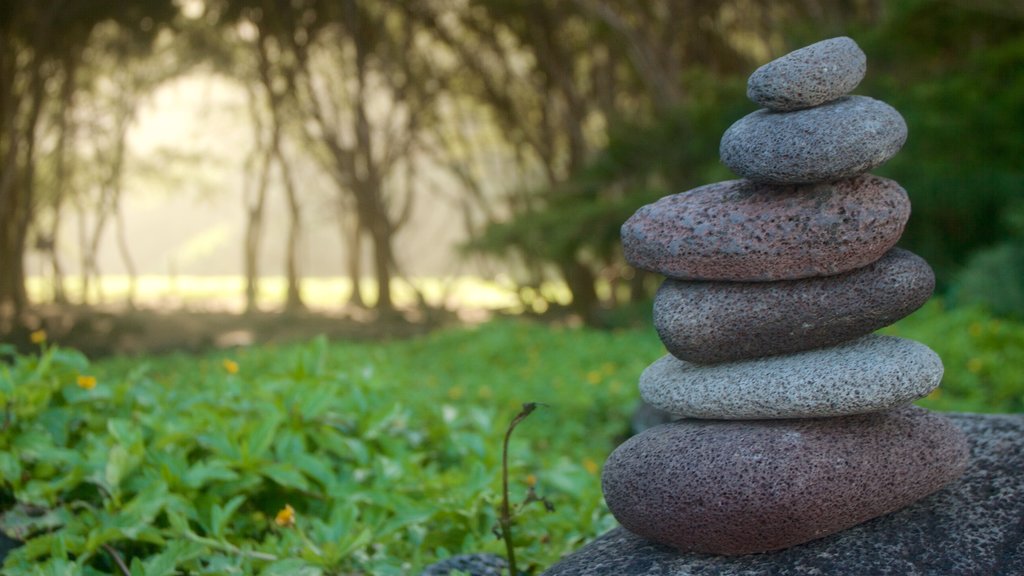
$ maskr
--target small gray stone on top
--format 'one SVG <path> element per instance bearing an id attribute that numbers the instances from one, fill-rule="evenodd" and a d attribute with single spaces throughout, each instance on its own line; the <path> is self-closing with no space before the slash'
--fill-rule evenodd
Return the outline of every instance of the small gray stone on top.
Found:
<path id="1" fill-rule="evenodd" d="M 866 56 L 854 40 L 848 37 L 838 37 L 815 43 L 789 53 L 758 68 L 748 79 L 747 95 L 750 100 L 761 106 L 778 111 L 788 111 L 816 106 L 836 99 L 850 92 L 860 83 L 866 72 Z"/>
<path id="2" fill-rule="evenodd" d="M 862 96 L 848 96 L 811 108 L 790 112 L 774 112 L 764 109 L 752 113 L 735 122 L 723 135 L 720 146 L 721 161 L 738 175 L 760 182 L 780 184 L 791 184 L 835 181 L 866 172 L 886 162 L 900 150 L 907 138 L 907 127 L 902 117 L 895 109 L 881 101 Z"/>
<path id="3" fill-rule="evenodd" d="M 544 576 L 689 576 L 693 575 L 736 576 L 813 576 L 851 574 L 879 576 L 951 576 L 1024 574 L 1024 415 L 947 414 L 953 422 L 966 433 L 970 449 L 968 468 L 961 478 L 940 491 L 904 509 L 833 535 L 778 552 L 734 557 L 681 553 L 667 546 L 651 542 L 618 527 L 570 555 L 545 572 Z"/>
<path id="4" fill-rule="evenodd" d="M 646 368 L 640 377 L 639 387 L 642 398 L 655 407 L 679 416 L 694 418 L 735 420 L 828 417 L 881 411 L 908 403 L 926 395 L 938 386 L 943 374 L 943 365 L 938 355 L 925 345 L 909 339 L 874 334 L 835 346 L 791 354 L 714 364 L 694 364 L 666 355 Z"/>

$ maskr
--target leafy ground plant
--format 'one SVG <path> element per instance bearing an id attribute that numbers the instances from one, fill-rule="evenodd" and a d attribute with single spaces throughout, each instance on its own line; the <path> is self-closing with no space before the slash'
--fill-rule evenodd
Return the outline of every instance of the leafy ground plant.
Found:
<path id="1" fill-rule="evenodd" d="M 0 574 L 170 575 L 174 574 L 383 575 L 414 574 L 435 560 L 466 552 L 505 553 L 504 543 L 491 532 L 500 518 L 502 445 L 506 426 L 525 399 L 549 405 L 531 415 L 529 433 L 509 438 L 508 479 L 510 501 L 527 501 L 532 488 L 545 495 L 555 507 L 525 506 L 518 510 L 513 538 L 518 571 L 534 574 L 615 524 L 600 496 L 599 464 L 623 437 L 637 397 L 636 380 L 641 371 L 664 352 L 653 329 L 606 332 L 503 321 L 389 344 L 330 344 L 322 339 L 293 347 L 258 347 L 211 355 L 109 360 L 93 364 L 77 352 L 47 345 L 39 333 L 37 353 L 19 355 L 0 347 L 0 529 L 25 543 L 7 557 Z M 946 309 L 937 300 L 886 332 L 922 340 L 942 355 L 947 371 L 940 391 L 922 403 L 944 410 L 1024 411 L 1024 324 L 995 319 L 979 309 Z"/>
<path id="2" fill-rule="evenodd" d="M 501 441 L 510 410 L 526 397 L 551 405 L 531 418 L 531 435 L 510 440 L 509 472 L 511 499 L 522 502 L 536 486 L 556 505 L 555 513 L 533 506 L 520 509 L 515 540 L 521 571 L 535 572 L 613 525 L 600 499 L 597 464 L 625 431 L 638 372 L 660 353 L 655 335 L 641 332 L 606 333 L 505 322 L 386 345 L 330 345 L 321 338 L 303 346 L 254 348 L 225 355 L 106 361 L 92 365 L 77 352 L 43 345 L 37 354 L 9 356 L 0 369 L 0 403 L 7 411 L 0 435 L 0 526 L 26 542 L 5 561 L 3 574 L 122 574 L 125 566 L 132 574 L 409 574 L 434 560 L 465 551 L 503 552 L 503 543 L 490 532 L 499 517 Z"/>

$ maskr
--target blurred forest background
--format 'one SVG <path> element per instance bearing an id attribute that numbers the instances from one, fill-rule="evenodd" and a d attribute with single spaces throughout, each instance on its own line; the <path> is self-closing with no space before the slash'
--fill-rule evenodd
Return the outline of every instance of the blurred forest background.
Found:
<path id="1" fill-rule="evenodd" d="M 898 180 L 910 193 L 914 211 L 901 245 L 924 256 L 936 270 L 940 297 L 955 305 L 980 303 L 999 315 L 1024 317 L 1024 2 L 1017 0 L 647 0 L 1 0 L 0 25 L 0 335 L 18 344 L 39 328 L 89 352 L 142 351 L 182 345 L 168 334 L 189 331 L 167 313 L 219 319 L 228 344 L 262 338 L 254 325 L 280 335 L 288 322 L 388 335 L 448 320 L 474 320 L 480 310 L 554 314 L 601 327 L 642 320 L 659 279 L 628 268 L 619 250 L 618 227 L 635 209 L 662 196 L 733 176 L 718 161 L 719 137 L 730 124 L 755 108 L 745 97 L 745 79 L 758 65 L 803 45 L 840 34 L 853 37 L 868 54 L 868 75 L 856 92 L 887 101 L 905 116 L 910 134 L 904 150 L 876 173 Z M 213 345 L 205 325 L 184 345 Z"/>

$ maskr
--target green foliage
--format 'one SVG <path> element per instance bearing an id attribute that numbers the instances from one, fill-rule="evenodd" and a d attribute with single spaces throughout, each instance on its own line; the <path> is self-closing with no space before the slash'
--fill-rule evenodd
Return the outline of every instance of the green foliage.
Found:
<path id="1" fill-rule="evenodd" d="M 928 345 L 942 358 L 945 369 L 942 385 L 927 398 L 921 401 L 922 405 L 932 409 L 981 412 L 1024 412 L 1024 323 L 994 317 L 983 309 L 975 307 L 946 308 L 941 300 L 933 299 L 919 311 L 891 327 L 884 329 L 884 333 L 915 339 Z"/>
<path id="2" fill-rule="evenodd" d="M 596 469 L 624 431 L 635 395 L 635 376 L 660 352 L 653 332 L 612 334 L 507 322 L 384 346 L 328 345 L 322 338 L 304 346 L 243 350 L 228 363 L 221 356 L 161 358 L 139 363 L 119 359 L 90 366 L 80 354 L 51 347 L 37 355 L 16 357 L 0 374 L 0 401 L 10 409 L 0 436 L 0 474 L 8 510 L 0 519 L 4 529 L 30 539 L 7 559 L 3 574 L 41 573 L 70 566 L 89 574 L 117 574 L 108 546 L 138 573 L 404 574 L 444 556 L 462 551 L 504 551 L 493 533 L 500 496 L 500 449 L 504 427 L 525 400 L 547 403 L 512 440 L 510 464 L 513 502 L 522 502 L 535 479 L 535 491 L 555 504 L 555 513 L 534 504 L 521 509 L 514 534 L 521 565 L 536 570 L 613 525 L 601 499 Z M 295 526 L 280 526 L 274 521 L 287 504 L 295 510 Z M 80 374 L 97 378 L 92 390 L 77 385 Z"/>
<path id="3" fill-rule="evenodd" d="M 1015 240 L 1003 242 L 993 247 L 982 250 L 974 254 L 959 277 L 953 295 L 958 303 L 983 306 L 998 315 L 1024 319 L 1024 237 Z"/>
<path id="4" fill-rule="evenodd" d="M 494 533 L 501 496 L 501 445 L 506 426 L 525 401 L 547 403 L 519 428 L 509 447 L 512 502 L 524 502 L 532 488 L 556 508 L 548 513 L 537 499 L 517 511 L 514 536 L 519 564 L 532 574 L 614 525 L 600 495 L 599 464 L 624 436 L 635 401 L 638 374 L 664 351 L 651 327 L 610 333 L 501 320 L 477 328 L 457 329 L 410 341 L 378 345 L 329 344 L 321 338 L 301 346 L 242 349 L 235 354 L 89 362 L 77 352 L 55 348 L 20 356 L 0 347 L 0 404 L 5 410 L 0 427 L 0 529 L 28 541 L 9 557 L 1 573 L 13 575 L 54 573 L 117 574 L 114 553 L 136 574 L 213 573 L 266 574 L 412 574 L 436 559 L 463 552 L 505 552 Z M 1024 411 L 1024 323 L 995 319 L 979 309 L 947 309 L 936 300 L 886 332 L 923 340 L 943 357 L 947 371 L 941 390 L 921 403 L 932 408 L 978 411 Z"/>
<path id="5" fill-rule="evenodd" d="M 913 214 L 902 240 L 903 245 L 924 256 L 935 269 L 940 287 L 948 286 L 973 252 L 1015 235 L 1004 215 L 1021 206 L 1020 191 L 1024 186 L 1024 169 L 1019 159 L 1024 151 L 1024 79 L 1019 71 L 1024 64 L 1024 20 L 964 3 L 905 0 L 894 4 L 886 21 L 860 38 L 869 57 L 869 70 L 865 85 L 857 91 L 887 101 L 903 114 L 910 130 L 905 147 L 877 173 L 894 178 L 906 188 L 913 203 Z"/>

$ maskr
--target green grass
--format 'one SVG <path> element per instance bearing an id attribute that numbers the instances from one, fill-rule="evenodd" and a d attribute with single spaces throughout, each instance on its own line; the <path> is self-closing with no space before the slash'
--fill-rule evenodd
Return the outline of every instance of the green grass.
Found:
<path id="1" fill-rule="evenodd" d="M 115 553 L 138 574 L 415 574 L 430 561 L 460 552 L 504 551 L 492 532 L 499 500 L 500 449 L 503 432 L 524 401 L 546 403 L 517 429 L 510 449 L 513 500 L 522 501 L 530 484 L 556 506 L 552 513 L 535 503 L 521 510 L 515 530 L 519 563 L 536 573 L 615 524 L 600 498 L 599 466 L 625 433 L 637 395 L 635 382 L 642 369 L 664 352 L 652 329 L 609 332 L 551 327 L 519 321 L 501 321 L 474 328 L 449 330 L 416 340 L 374 345 L 330 344 L 321 339 L 300 346 L 254 348 L 198 357 L 176 356 L 137 360 L 115 359 L 91 365 L 76 352 L 54 349 L 16 359 L 0 372 L 0 399 L 8 408 L 0 434 L 1 526 L 7 531 L 33 537 L 6 561 L 2 574 L 116 574 Z M 945 358 L 948 372 L 941 392 L 921 403 L 941 410 L 1024 411 L 1024 324 L 994 320 L 978 310 L 945 311 L 935 302 L 888 331 L 924 340 Z M 279 526 L 274 520 L 287 505 L 295 508 L 295 526 Z M 80 374 L 97 378 L 92 390 L 77 385 Z"/>

